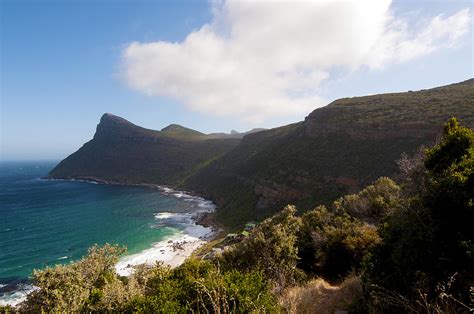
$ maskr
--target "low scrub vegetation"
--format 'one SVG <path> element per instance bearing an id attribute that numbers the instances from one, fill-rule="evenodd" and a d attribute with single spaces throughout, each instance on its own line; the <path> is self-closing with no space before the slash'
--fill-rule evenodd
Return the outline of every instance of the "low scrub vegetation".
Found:
<path id="1" fill-rule="evenodd" d="M 443 137 L 437 145 L 416 154 L 413 158 L 402 157 L 398 184 L 388 178 L 381 178 L 360 192 L 340 198 L 329 207 L 319 206 L 298 216 L 295 206 L 288 206 L 253 229 L 249 236 L 211 260 L 189 260 L 175 269 L 159 265 L 138 267 L 130 277 L 119 277 L 113 268 L 124 249 L 117 246 L 92 247 L 86 257 L 72 264 L 57 266 L 34 272 L 34 282 L 38 287 L 17 310 L 29 312 L 36 311 L 101 312 L 105 311 L 178 313 L 185 312 L 241 313 L 254 312 L 331 313 L 337 310 L 378 313 L 412 312 L 443 313 L 472 312 L 472 285 L 474 281 L 473 207 L 474 201 L 474 132 L 461 126 L 452 118 L 445 126 Z"/>

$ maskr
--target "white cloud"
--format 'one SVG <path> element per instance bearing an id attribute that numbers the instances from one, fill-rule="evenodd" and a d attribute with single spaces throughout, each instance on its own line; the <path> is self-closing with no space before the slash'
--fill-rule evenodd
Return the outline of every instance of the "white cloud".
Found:
<path id="1" fill-rule="evenodd" d="M 131 42 L 123 52 L 122 61 L 122 75 L 129 87 L 147 95 L 172 97 L 193 110 L 219 116 L 231 116 L 258 124 L 269 117 L 302 114 L 324 104 L 324 100 L 318 96 L 318 88 L 330 75 L 331 69 L 355 70 L 361 67 L 380 68 L 393 63 L 403 62 L 431 53 L 437 49 L 456 46 L 469 30 L 472 15 L 468 8 L 449 16 L 435 16 L 413 29 L 407 22 L 393 15 L 390 9 L 391 0 L 317 1 L 260 1 L 228 0 L 213 2 L 214 19 L 199 30 L 190 33 L 182 42 L 175 43 L 160 41 L 148 43 Z"/>

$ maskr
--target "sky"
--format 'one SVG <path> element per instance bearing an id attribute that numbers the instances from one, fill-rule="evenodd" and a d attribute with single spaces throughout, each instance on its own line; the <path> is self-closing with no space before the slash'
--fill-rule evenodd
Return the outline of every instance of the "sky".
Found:
<path id="1" fill-rule="evenodd" d="M 0 75 L 0 160 L 58 160 L 64 158 L 92 138 L 101 115 L 106 112 L 121 116 L 134 123 L 152 129 L 160 129 L 174 122 L 207 133 L 235 130 L 245 131 L 255 127 L 271 128 L 303 120 L 311 111 L 338 98 L 423 89 L 462 81 L 473 77 L 473 1 L 434 1 L 360 0 L 354 1 L 276 1 L 214 0 L 210 1 L 40 0 L 0 0 L 1 60 Z"/>

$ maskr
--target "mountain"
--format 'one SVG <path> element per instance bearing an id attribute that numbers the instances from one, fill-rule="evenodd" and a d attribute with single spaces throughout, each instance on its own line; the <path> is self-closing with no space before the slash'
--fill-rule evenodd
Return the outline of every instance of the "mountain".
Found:
<path id="1" fill-rule="evenodd" d="M 102 117 L 93 140 L 85 144 L 81 149 L 64 160 L 49 175 L 53 178 L 78 178 L 91 177 L 113 181 L 167 184 L 194 191 L 215 201 L 218 205 L 217 218 L 228 226 L 237 226 L 248 220 L 255 220 L 267 217 L 288 203 L 292 203 L 304 210 L 321 203 L 327 203 L 344 194 L 354 192 L 379 177 L 393 175 L 396 170 L 396 161 L 404 152 L 412 154 L 419 146 L 432 143 L 440 132 L 442 124 L 452 116 L 457 116 L 463 125 L 474 127 L 474 78 L 464 82 L 426 90 L 339 99 L 325 107 L 316 109 L 301 122 L 277 128 L 250 133 L 240 138 L 240 134 L 205 134 L 176 125 L 172 125 L 160 131 L 148 130 L 132 124 L 124 119 L 107 114 Z"/>
<path id="2" fill-rule="evenodd" d="M 142 128 L 120 117 L 107 113 L 102 116 L 93 139 L 85 144 L 77 151 L 59 163 L 49 174 L 49 178 L 87 179 L 134 183 L 178 184 L 185 178 L 211 161 L 229 151 L 239 143 L 239 139 L 225 139 L 212 137 L 194 130 L 173 124 L 158 131 Z"/>
<path id="3" fill-rule="evenodd" d="M 239 224 L 246 220 L 263 218 L 289 203 L 295 204 L 301 209 L 309 209 L 320 203 L 327 203 L 344 194 L 355 192 L 379 177 L 393 175 L 397 168 L 396 162 L 403 152 L 410 154 L 420 146 L 432 143 L 440 132 L 443 124 L 449 118 L 456 115 L 464 125 L 474 127 L 474 80 L 417 92 L 394 93 L 336 100 L 327 106 L 315 110 L 302 122 L 245 136 L 239 145 L 192 176 L 185 183 L 184 188 L 198 191 L 219 204 L 218 218 L 229 225 Z"/>
<path id="4" fill-rule="evenodd" d="M 208 135 L 208 136 L 216 138 L 236 138 L 241 139 L 246 135 L 258 132 L 265 130 L 264 128 L 255 128 L 243 133 L 233 130 L 232 129 L 230 133 L 212 133 Z"/>
<path id="5" fill-rule="evenodd" d="M 161 128 L 161 133 L 171 137 L 184 138 L 190 139 L 191 138 L 202 138 L 206 137 L 206 135 L 202 133 L 195 130 L 190 129 L 177 124 L 172 124 L 162 129 Z"/>

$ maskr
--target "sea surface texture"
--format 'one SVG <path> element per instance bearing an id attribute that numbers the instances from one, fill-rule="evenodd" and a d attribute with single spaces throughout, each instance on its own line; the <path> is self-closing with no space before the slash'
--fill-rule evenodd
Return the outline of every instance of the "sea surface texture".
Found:
<path id="1" fill-rule="evenodd" d="M 200 212 L 214 210 L 211 202 L 170 189 L 133 186 L 94 184 L 86 182 L 41 179 L 55 166 L 56 162 L 46 162 L 0 162 L 0 304 L 14 303 L 25 296 L 24 292 L 32 289 L 28 279 L 31 275 L 32 270 L 60 263 L 68 263 L 82 257 L 91 245 L 110 243 L 119 244 L 127 247 L 129 256 L 140 256 L 141 252 L 148 254 L 156 243 L 170 238 L 175 239 L 181 235 L 187 236 L 187 231 L 191 230 L 197 238 L 200 232 L 204 235 L 207 230 L 194 224 L 192 217 Z"/>

